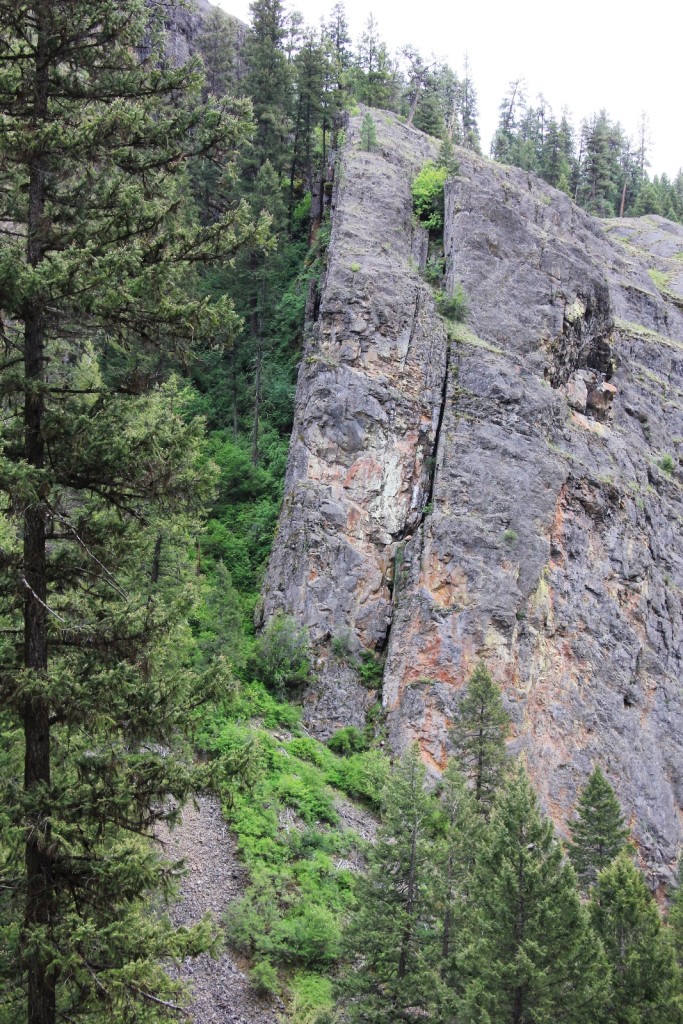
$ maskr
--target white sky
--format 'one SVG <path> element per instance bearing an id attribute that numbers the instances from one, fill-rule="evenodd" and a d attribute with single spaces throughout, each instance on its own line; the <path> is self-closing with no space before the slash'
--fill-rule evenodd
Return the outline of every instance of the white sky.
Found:
<path id="1" fill-rule="evenodd" d="M 680 80 L 682 59 L 683 5 L 677 0 L 655 4 L 653 8 L 609 0 L 464 0 L 458 3 L 433 0 L 346 0 L 345 4 L 354 43 L 361 32 L 371 10 L 378 22 L 380 33 L 391 49 L 410 42 L 426 55 L 433 52 L 461 72 L 464 51 L 468 52 L 479 103 L 479 117 L 483 151 L 487 154 L 497 120 L 499 104 L 511 79 L 525 77 L 530 100 L 541 90 L 557 115 L 566 104 L 577 127 L 580 120 L 604 107 L 613 120 L 619 120 L 627 133 L 635 137 L 641 112 L 646 112 L 651 123 L 650 174 L 667 173 L 672 178 L 683 165 L 683 142 Z M 316 24 L 327 15 L 335 0 L 291 0 L 287 8 L 300 10 L 309 24 Z M 249 0 L 212 0 L 244 21 L 249 21 Z"/>

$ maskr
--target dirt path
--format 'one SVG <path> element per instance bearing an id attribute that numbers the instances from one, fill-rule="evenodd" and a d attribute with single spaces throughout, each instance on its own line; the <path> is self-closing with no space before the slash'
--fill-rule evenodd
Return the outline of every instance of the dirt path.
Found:
<path id="1" fill-rule="evenodd" d="M 185 807 L 181 823 L 171 832 L 164 830 L 159 833 L 164 855 L 173 860 L 183 858 L 187 866 L 187 874 L 182 883 L 180 900 L 170 913 L 177 926 L 198 921 L 208 910 L 219 920 L 229 902 L 243 894 L 246 883 L 246 872 L 236 857 L 235 843 L 226 826 L 218 799 L 211 797 L 200 797 L 196 806 L 191 803 Z M 190 984 L 193 995 L 190 1020 L 195 1024 L 280 1024 L 284 1007 L 259 999 L 252 990 L 245 972 L 229 952 L 224 952 L 216 961 L 207 954 L 185 961 L 179 973 L 182 978 Z"/>

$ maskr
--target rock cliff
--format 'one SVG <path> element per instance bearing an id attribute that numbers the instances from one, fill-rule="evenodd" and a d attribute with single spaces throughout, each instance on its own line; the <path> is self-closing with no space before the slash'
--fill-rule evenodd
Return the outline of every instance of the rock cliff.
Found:
<path id="1" fill-rule="evenodd" d="M 599 223 L 533 176 L 461 152 L 461 173 L 446 184 L 445 242 L 447 286 L 463 285 L 471 309 L 466 324 L 446 328 L 423 276 L 427 237 L 412 218 L 410 181 L 437 144 L 376 111 L 379 144 L 371 154 L 358 148 L 359 118 L 352 119 L 336 173 L 330 246 L 314 323 L 309 324 L 300 373 L 285 500 L 264 591 L 265 618 L 283 608 L 309 627 L 317 655 L 318 681 L 305 696 L 309 726 L 323 737 L 344 724 L 360 724 L 374 696 L 358 675 L 363 653 L 385 657 L 381 697 L 394 750 L 417 738 L 435 773 L 448 755 L 448 729 L 464 682 L 480 656 L 500 682 L 513 720 L 512 748 L 523 749 L 546 809 L 561 831 L 593 762 L 601 764 L 616 788 L 633 825 L 644 865 L 656 881 L 669 876 L 683 833 L 683 699 L 680 680 L 683 648 L 683 478 L 678 461 L 683 441 L 683 229 L 658 217 Z"/>
<path id="2" fill-rule="evenodd" d="M 193 4 L 187 7 L 172 3 L 168 4 L 165 15 L 166 35 L 165 47 L 168 56 L 172 63 L 179 66 L 185 63 L 197 51 L 197 37 L 201 32 L 204 21 L 215 6 L 206 0 L 194 0 Z M 223 11 L 224 16 L 229 22 L 233 31 L 238 78 L 242 72 L 240 53 L 244 43 L 248 29 L 246 25 L 237 18 Z M 154 5 L 154 0 L 147 0 L 150 5 Z"/>

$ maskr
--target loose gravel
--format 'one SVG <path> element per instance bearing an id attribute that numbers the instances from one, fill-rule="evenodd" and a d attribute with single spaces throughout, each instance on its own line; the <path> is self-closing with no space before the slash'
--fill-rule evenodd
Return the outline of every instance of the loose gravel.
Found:
<path id="1" fill-rule="evenodd" d="M 170 910 L 175 925 L 190 925 L 209 911 L 219 922 L 229 903 L 243 894 L 248 882 L 246 871 L 237 858 L 235 841 L 224 820 L 219 802 L 215 797 L 203 796 L 184 808 L 181 821 L 172 831 L 161 829 L 157 838 L 162 845 L 163 855 L 171 860 L 184 859 L 187 871 L 182 883 L 179 902 Z M 215 960 L 208 954 L 186 960 L 177 973 L 190 986 L 192 995 L 189 1020 L 194 1024 L 282 1024 L 284 1005 L 279 1001 L 261 999 L 252 990 L 244 967 L 230 951 L 225 951 Z"/>

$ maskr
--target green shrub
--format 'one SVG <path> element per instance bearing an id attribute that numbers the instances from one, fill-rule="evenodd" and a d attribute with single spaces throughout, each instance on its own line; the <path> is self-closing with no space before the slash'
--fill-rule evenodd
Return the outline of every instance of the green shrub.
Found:
<path id="1" fill-rule="evenodd" d="M 302 686 L 309 680 L 311 665 L 308 631 L 304 626 L 300 626 L 292 616 L 279 612 L 266 625 L 256 643 L 255 675 L 267 686 L 279 693 Z"/>
<path id="2" fill-rule="evenodd" d="M 427 258 L 426 264 L 424 272 L 424 277 L 427 282 L 433 285 L 439 285 L 443 279 L 445 268 L 445 258 L 442 254 L 430 253 Z"/>
<path id="3" fill-rule="evenodd" d="M 449 173 L 445 167 L 439 167 L 432 161 L 428 161 L 413 180 L 411 188 L 413 200 L 413 209 L 421 224 L 431 231 L 442 231 L 444 219 L 444 185 Z"/>
<path id="4" fill-rule="evenodd" d="M 437 294 L 436 299 L 436 303 L 439 313 L 447 319 L 457 322 L 462 322 L 466 319 L 468 312 L 468 301 L 461 284 L 457 283 L 451 295 L 447 295 L 442 292 Z"/>
<path id="5" fill-rule="evenodd" d="M 350 629 L 346 629 L 332 638 L 331 645 L 332 652 L 335 657 L 341 660 L 348 658 L 352 652 L 353 635 Z"/>
<path id="6" fill-rule="evenodd" d="M 518 539 L 518 533 L 512 529 L 508 529 L 503 532 L 502 538 L 505 543 L 511 545 L 515 544 Z"/>
<path id="7" fill-rule="evenodd" d="M 366 735 L 356 727 L 348 726 L 337 731 L 327 742 L 327 746 L 335 753 L 343 756 L 347 756 L 367 750 L 369 745 Z"/>
<path id="8" fill-rule="evenodd" d="M 308 971 L 298 971 L 291 982 L 292 998 L 290 1010 L 294 1024 L 322 1024 L 322 1018 L 332 1010 L 334 1004 L 332 983 L 330 979 Z"/>
<path id="9" fill-rule="evenodd" d="M 305 822 L 312 824 L 322 821 L 335 825 L 338 820 L 338 816 L 334 809 L 331 797 L 322 787 L 312 786 L 310 778 L 306 780 L 297 775 L 290 774 L 280 777 L 276 786 L 275 792 L 281 802 L 299 813 Z"/>
<path id="10" fill-rule="evenodd" d="M 363 684 L 369 689 L 373 690 L 381 687 L 383 675 L 384 662 L 372 652 L 367 650 L 362 652 L 358 666 L 358 673 Z"/>
<path id="11" fill-rule="evenodd" d="M 329 777 L 329 782 L 346 793 L 349 797 L 361 800 L 372 807 L 379 807 L 382 792 L 389 773 L 389 762 L 387 756 L 377 750 L 371 750 L 339 759 L 333 777 Z"/>
<path id="12" fill-rule="evenodd" d="M 260 960 L 254 964 L 249 974 L 250 981 L 255 991 L 260 995 L 274 995 L 278 993 L 279 989 L 277 971 L 268 960 Z"/>
<path id="13" fill-rule="evenodd" d="M 310 965 L 327 963 L 338 958 L 340 954 L 341 931 L 338 917 L 323 905 L 301 900 L 295 912 L 283 918 L 278 929 L 278 938 L 282 954 L 289 960 Z"/>
<path id="14" fill-rule="evenodd" d="M 658 465 L 663 471 L 669 475 L 673 474 L 675 467 L 675 463 L 673 457 L 669 454 L 665 454 L 658 460 Z"/>

